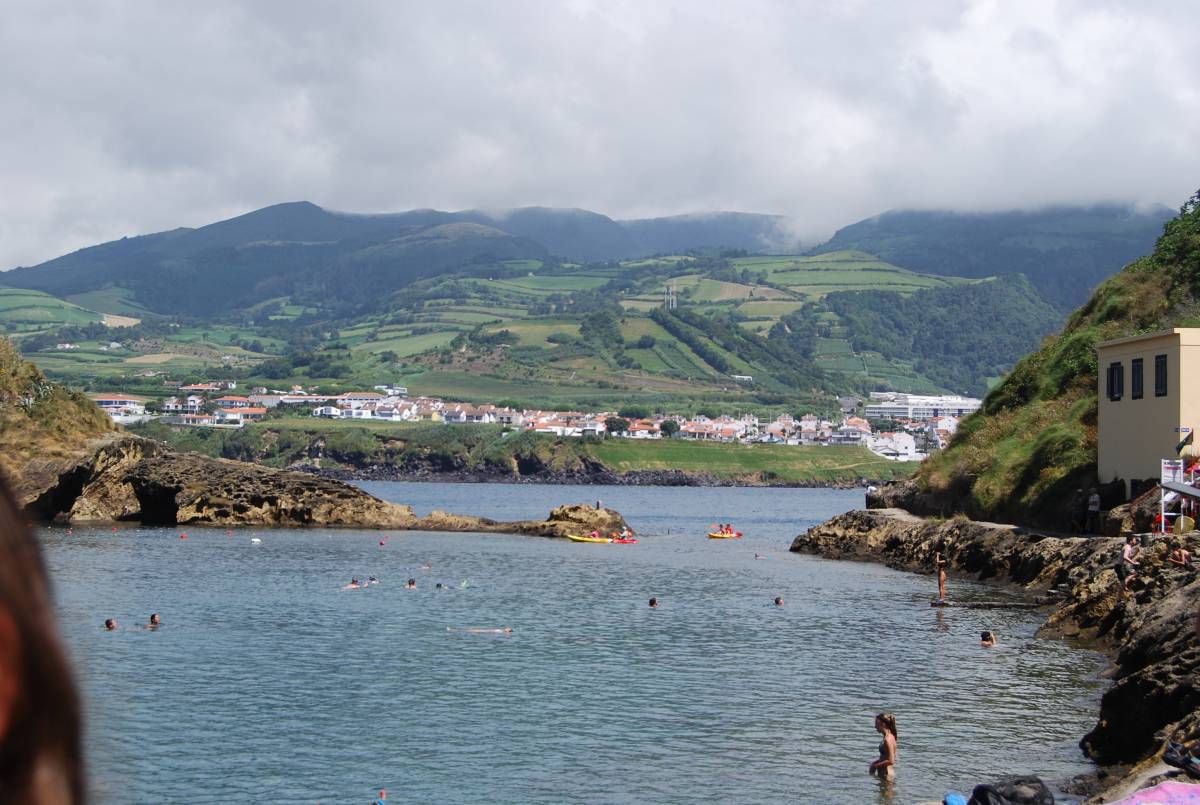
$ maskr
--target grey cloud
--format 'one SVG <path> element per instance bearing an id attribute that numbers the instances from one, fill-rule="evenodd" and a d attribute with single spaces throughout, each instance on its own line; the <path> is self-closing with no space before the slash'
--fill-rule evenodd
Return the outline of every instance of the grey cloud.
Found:
<path id="1" fill-rule="evenodd" d="M 1200 184 L 1200 155 L 1191 139 L 1200 127 L 1200 105 L 1188 77 L 1200 73 L 1200 44 L 1187 2 L 1129 5 L 1066 2 L 725 3 L 713 2 L 310 3 L 282 2 L 185 4 L 32 0 L 9 5 L 0 35 L 0 267 L 33 263 L 100 240 L 184 225 L 197 225 L 278 201 L 304 199 L 335 209 L 368 212 L 431 206 L 447 209 L 577 205 L 621 218 L 729 209 L 785 214 L 810 241 L 854 220 L 896 207 L 994 209 L 1104 200 L 1178 203 Z"/>

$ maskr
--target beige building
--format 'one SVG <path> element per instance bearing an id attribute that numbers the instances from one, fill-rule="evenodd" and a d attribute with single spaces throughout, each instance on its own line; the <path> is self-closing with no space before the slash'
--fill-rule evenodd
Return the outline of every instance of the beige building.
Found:
<path id="1" fill-rule="evenodd" d="M 1103 484 L 1119 478 L 1128 482 L 1133 479 L 1159 479 L 1162 459 L 1178 459 L 1177 445 L 1193 429 L 1200 426 L 1200 328 L 1175 328 L 1170 330 L 1107 341 L 1097 344 L 1098 364 L 1098 477 Z"/>

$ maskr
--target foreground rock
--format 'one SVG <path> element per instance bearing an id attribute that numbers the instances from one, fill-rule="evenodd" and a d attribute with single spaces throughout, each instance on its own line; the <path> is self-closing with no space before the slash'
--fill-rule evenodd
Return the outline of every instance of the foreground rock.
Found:
<path id="1" fill-rule="evenodd" d="M 1102 698 L 1098 722 L 1079 744 L 1099 764 L 1124 773 L 1126 764 L 1155 765 L 1166 740 L 1200 740 L 1200 652 L 1197 613 L 1200 606 L 1200 581 L 1195 570 L 1169 565 L 1167 540 L 1157 540 L 1141 554 L 1143 570 L 1129 595 L 1122 597 L 1114 569 L 1121 539 L 1049 536 L 1011 526 L 975 522 L 964 518 L 925 520 L 898 509 L 847 512 L 796 537 L 790 550 L 833 558 L 880 562 L 902 570 L 932 573 L 937 550 L 946 557 L 953 572 L 1020 586 L 1053 609 L 1038 635 L 1090 639 L 1115 654 L 1110 675 L 1115 682 Z M 1199 542 L 1193 535 L 1184 539 L 1194 554 Z"/>
<path id="2" fill-rule="evenodd" d="M 346 527 L 399 530 L 505 532 L 557 537 L 598 529 L 606 533 L 626 526 L 619 513 L 581 505 L 559 507 L 544 521 L 499 522 L 485 518 L 437 512 L 419 519 L 409 506 L 382 501 L 353 486 L 332 479 L 188 453 L 176 453 L 155 441 L 114 432 L 90 443 L 76 455 L 30 462 L 13 483 L 20 503 L 34 519 L 72 523 L 127 522 L 173 525 L 312 527 Z"/>

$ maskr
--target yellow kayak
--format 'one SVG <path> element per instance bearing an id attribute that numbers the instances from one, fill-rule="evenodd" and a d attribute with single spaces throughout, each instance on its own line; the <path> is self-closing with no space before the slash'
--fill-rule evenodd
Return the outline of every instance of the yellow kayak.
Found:
<path id="1" fill-rule="evenodd" d="M 740 539 L 742 536 L 741 532 L 727 533 L 711 532 L 706 536 L 710 539 Z"/>
<path id="2" fill-rule="evenodd" d="M 574 535 L 567 535 L 568 539 L 575 542 L 590 543 L 612 543 L 612 539 L 603 537 L 578 536 Z"/>

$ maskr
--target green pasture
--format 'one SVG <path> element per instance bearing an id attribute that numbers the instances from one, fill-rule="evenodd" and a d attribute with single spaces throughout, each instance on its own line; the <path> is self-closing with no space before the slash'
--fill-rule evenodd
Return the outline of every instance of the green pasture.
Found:
<path id="1" fill-rule="evenodd" d="M 804 302 L 794 301 L 747 301 L 738 306 L 737 310 L 747 316 L 777 318 L 794 312 L 803 306 Z"/>
<path id="2" fill-rule="evenodd" d="M 381 338 L 374 341 L 364 341 L 351 347 L 354 352 L 379 353 L 386 351 L 393 351 L 399 356 L 405 357 L 440 348 L 448 345 L 458 333 L 454 331 L 444 331 L 415 335 L 410 335 L 392 338 Z"/>
<path id="3" fill-rule="evenodd" d="M 575 337 L 579 336 L 579 323 L 563 320 L 546 320 L 542 319 L 511 322 L 486 328 L 486 332 L 493 333 L 503 330 L 507 330 L 519 339 L 518 343 L 522 346 L 528 346 L 547 347 L 552 346 L 546 339 L 553 334 L 565 335 Z"/>
<path id="4" fill-rule="evenodd" d="M 83 325 L 101 321 L 102 317 L 99 313 L 39 291 L 22 289 L 0 288 L 0 327 L 9 332 L 20 330 L 42 330 L 65 325 Z"/>
<path id="5" fill-rule="evenodd" d="M 678 439 L 649 441 L 613 438 L 589 446 L 593 453 L 609 468 L 618 471 L 679 469 L 684 471 L 706 473 L 723 478 L 755 476 L 762 479 L 790 483 L 821 482 L 853 482 L 860 479 L 885 480 L 907 477 L 915 471 L 917 462 L 889 462 L 860 447 L 817 447 L 756 444 L 749 445 L 695 442 Z M 719 518 L 719 512 L 713 511 L 713 518 Z"/>
<path id="6" fill-rule="evenodd" d="M 134 300 L 130 291 L 124 288 L 110 287 L 105 289 L 90 291 L 78 294 L 68 295 L 66 300 L 82 307 L 102 313 L 107 313 L 142 318 L 155 315 Z"/>

